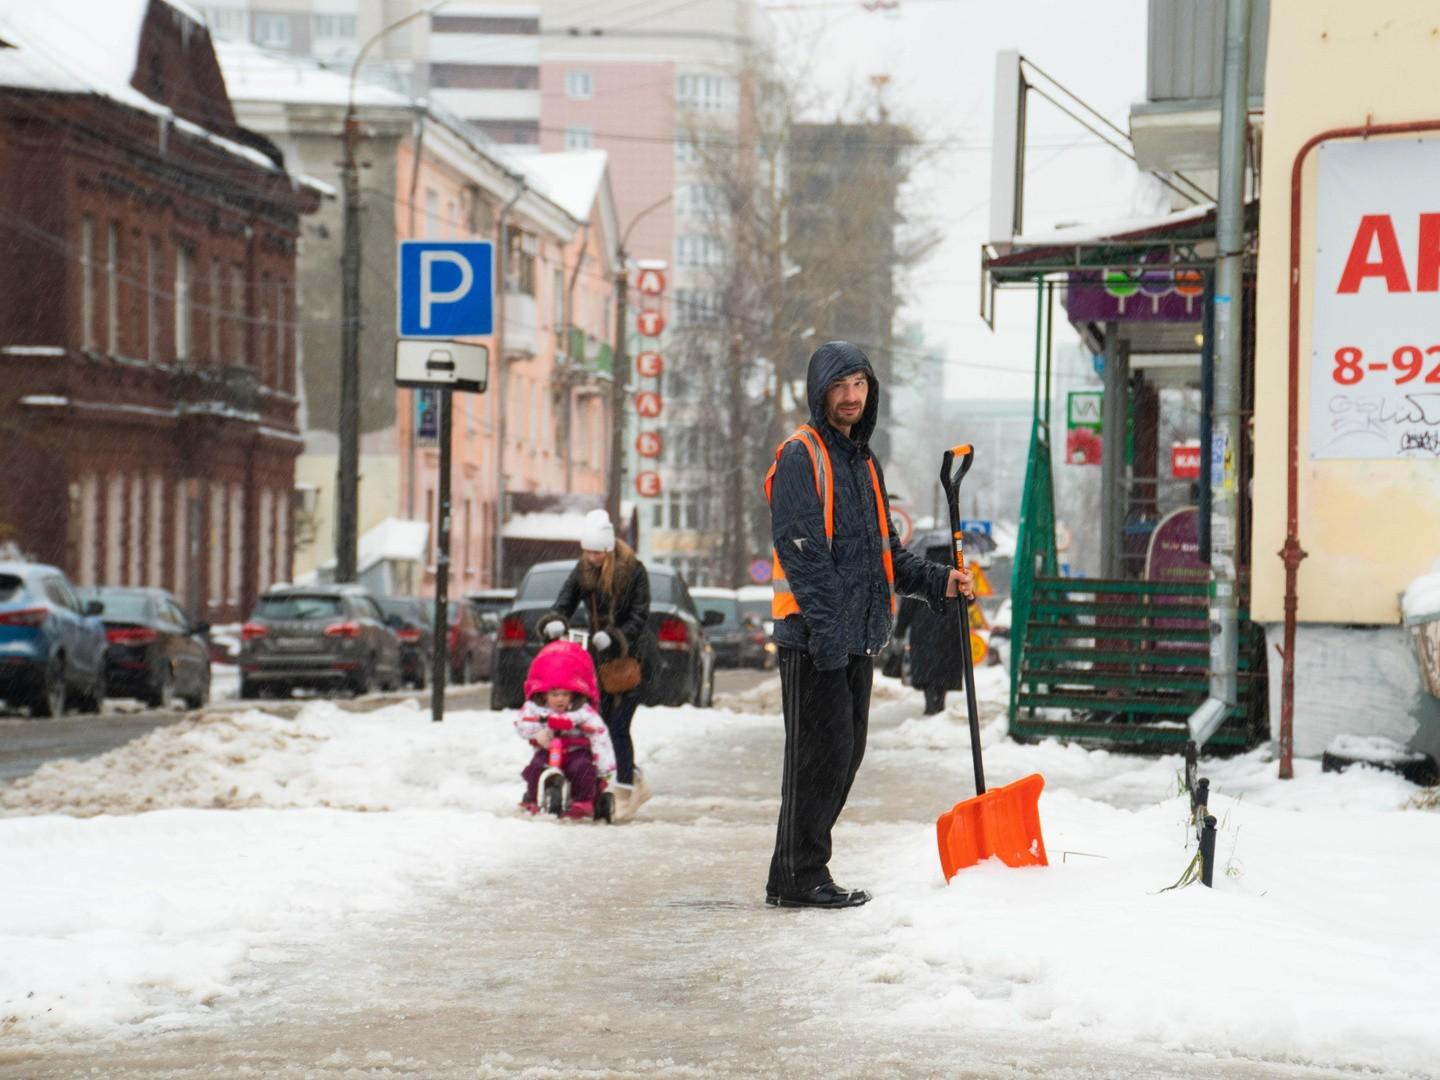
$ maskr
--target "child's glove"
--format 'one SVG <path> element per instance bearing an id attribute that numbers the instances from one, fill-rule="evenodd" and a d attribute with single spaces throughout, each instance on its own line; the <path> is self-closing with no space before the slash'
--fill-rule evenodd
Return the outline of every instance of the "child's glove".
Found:
<path id="1" fill-rule="evenodd" d="M 541 633 L 546 639 L 552 641 L 557 640 L 566 632 L 567 626 L 565 622 L 558 618 L 547 621 L 541 628 Z"/>
<path id="2" fill-rule="evenodd" d="M 571 730 L 573 726 L 572 720 L 568 717 L 556 715 L 551 715 L 546 722 L 549 729 L 554 732 L 562 732 Z"/>

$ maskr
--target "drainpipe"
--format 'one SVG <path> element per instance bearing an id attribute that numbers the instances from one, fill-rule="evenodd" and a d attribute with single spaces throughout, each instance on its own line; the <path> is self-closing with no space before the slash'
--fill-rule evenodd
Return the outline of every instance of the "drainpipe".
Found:
<path id="1" fill-rule="evenodd" d="M 1238 496 L 1241 437 L 1241 351 L 1244 321 L 1243 268 L 1245 242 L 1244 191 L 1248 119 L 1248 77 L 1251 0 L 1227 0 L 1220 143 L 1220 172 L 1217 214 L 1217 263 L 1214 302 L 1215 351 L 1212 426 L 1212 446 L 1222 446 L 1221 467 L 1211 474 L 1210 645 L 1209 698 L 1188 718 L 1191 739 L 1199 748 L 1216 732 L 1238 702 Z"/>
<path id="2" fill-rule="evenodd" d="M 563 395 L 563 411 L 562 418 L 565 490 L 571 491 L 573 479 L 573 448 L 572 444 L 573 428 L 573 385 L 575 357 L 569 355 L 568 348 L 573 317 L 573 294 L 587 253 L 590 240 L 590 230 L 587 222 L 583 230 L 583 241 L 563 299 L 562 325 L 560 329 L 558 347 L 567 357 L 567 368 L 561 381 L 561 388 Z"/>
<path id="3" fill-rule="evenodd" d="M 496 588 L 502 586 L 504 565 L 503 530 L 506 505 L 507 476 L 504 463 L 507 432 L 506 415 L 507 374 L 508 370 L 505 346 L 505 305 L 508 252 L 506 233 L 510 213 L 527 190 L 524 180 L 517 175 L 511 175 L 517 186 L 514 194 L 502 209 L 497 221 L 497 280 L 499 299 L 495 314 L 495 338 L 497 361 L 495 373 L 496 387 L 496 507 L 493 584 Z"/>

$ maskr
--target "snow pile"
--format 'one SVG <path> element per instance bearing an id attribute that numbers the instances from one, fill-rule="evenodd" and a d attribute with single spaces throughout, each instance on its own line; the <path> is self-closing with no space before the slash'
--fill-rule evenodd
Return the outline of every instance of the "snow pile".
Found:
<path id="1" fill-rule="evenodd" d="M 1342 734 L 1335 737 L 1327 748 L 1327 753 L 1347 760 L 1380 763 L 1410 762 L 1424 760 L 1425 754 L 1407 748 L 1394 740 L 1380 736 L 1369 736 Z"/>
<path id="2" fill-rule="evenodd" d="M 1404 621 L 1408 623 L 1421 621 L 1429 618 L 1440 617 L 1440 561 L 1436 561 L 1428 574 L 1420 576 L 1410 583 L 1402 597 L 1402 610 Z"/>

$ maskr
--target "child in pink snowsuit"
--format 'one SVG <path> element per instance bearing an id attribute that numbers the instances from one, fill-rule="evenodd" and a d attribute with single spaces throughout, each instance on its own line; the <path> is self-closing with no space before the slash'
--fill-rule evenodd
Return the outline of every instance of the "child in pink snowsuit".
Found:
<path id="1" fill-rule="evenodd" d="M 532 813 L 538 812 L 537 781 L 548 765 L 550 740 L 557 737 L 564 741 L 563 769 L 571 785 L 570 817 L 592 818 L 600 778 L 613 776 L 616 764 L 608 729 L 593 705 L 599 698 L 594 665 L 587 651 L 576 642 L 558 641 L 545 646 L 532 662 L 524 688 L 527 701 L 515 723 L 517 733 L 537 749 L 522 775 L 527 785 L 521 807 Z"/>

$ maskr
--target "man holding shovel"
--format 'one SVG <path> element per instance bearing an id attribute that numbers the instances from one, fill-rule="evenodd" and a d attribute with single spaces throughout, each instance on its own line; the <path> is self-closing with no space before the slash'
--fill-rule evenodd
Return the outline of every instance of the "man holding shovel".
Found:
<path id="1" fill-rule="evenodd" d="M 866 355 L 850 342 L 829 342 L 810 357 L 807 382 L 811 419 L 780 446 L 765 484 L 772 511 L 775 639 L 778 647 L 786 741 L 777 837 L 766 892 L 767 904 L 784 907 L 846 908 L 867 903 L 869 892 L 839 888 L 828 873 L 832 830 L 843 808 L 864 753 L 874 658 L 890 638 L 898 594 L 921 597 L 939 614 L 945 597 L 962 592 L 973 598 L 971 577 L 949 565 L 927 561 L 902 548 L 891 521 L 883 474 L 867 447 L 879 414 L 879 383 Z"/>

